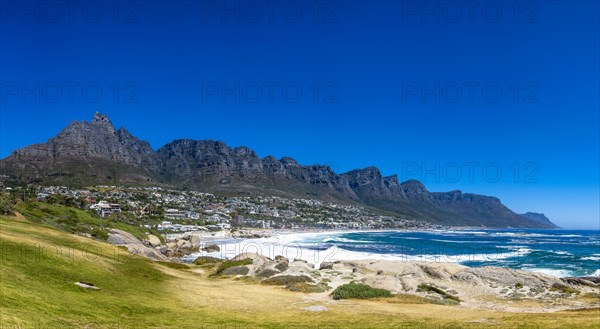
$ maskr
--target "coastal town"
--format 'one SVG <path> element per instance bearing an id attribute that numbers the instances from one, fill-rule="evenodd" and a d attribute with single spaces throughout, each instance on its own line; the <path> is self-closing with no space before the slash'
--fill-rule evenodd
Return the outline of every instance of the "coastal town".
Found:
<path id="1" fill-rule="evenodd" d="M 197 231 L 222 231 L 237 228 L 303 230 L 317 229 L 324 230 L 366 230 L 389 229 L 434 229 L 438 227 L 423 220 L 415 220 L 379 214 L 360 206 L 309 199 L 289 199 L 275 196 L 227 197 L 196 191 L 180 191 L 156 187 L 125 187 L 101 185 L 84 189 L 61 186 L 30 186 L 26 188 L 8 189 L 12 194 L 39 201 L 64 203 L 89 212 L 95 216 L 122 221 L 157 231 L 164 234 Z"/>

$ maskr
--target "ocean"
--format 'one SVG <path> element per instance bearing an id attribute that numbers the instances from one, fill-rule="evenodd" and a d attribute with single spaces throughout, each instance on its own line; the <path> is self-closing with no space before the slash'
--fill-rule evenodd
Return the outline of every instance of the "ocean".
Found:
<path id="1" fill-rule="evenodd" d="M 544 273 L 560 277 L 575 276 L 600 276 L 600 232 L 591 230 L 541 230 L 525 229 L 481 230 L 420 231 L 335 232 L 279 234 L 268 238 L 241 240 L 225 240 L 219 242 L 222 251 L 215 253 L 200 253 L 186 256 L 188 262 L 201 254 L 223 258 L 230 258 L 241 252 L 256 252 L 272 258 L 277 255 L 282 255 L 291 259 L 297 258 L 318 264 L 325 261 L 369 259 L 382 259 L 402 261 L 443 262 L 459 263 L 470 267 L 493 266 L 506 267 Z"/>

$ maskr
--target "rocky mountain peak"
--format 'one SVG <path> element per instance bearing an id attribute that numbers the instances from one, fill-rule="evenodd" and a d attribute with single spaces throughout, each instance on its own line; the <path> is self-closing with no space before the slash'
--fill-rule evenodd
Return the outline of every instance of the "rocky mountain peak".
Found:
<path id="1" fill-rule="evenodd" d="M 102 113 L 96 112 L 93 118 L 90 122 L 90 124 L 97 126 L 102 126 L 114 129 L 114 127 L 112 123 L 106 115 Z"/>

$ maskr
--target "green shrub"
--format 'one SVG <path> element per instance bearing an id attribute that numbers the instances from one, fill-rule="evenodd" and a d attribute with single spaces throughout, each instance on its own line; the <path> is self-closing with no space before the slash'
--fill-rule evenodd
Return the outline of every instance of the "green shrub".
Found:
<path id="1" fill-rule="evenodd" d="M 515 288 L 518 289 L 520 289 L 524 287 L 522 283 L 518 282 L 515 284 Z"/>
<path id="2" fill-rule="evenodd" d="M 364 284 L 356 283 L 343 284 L 345 285 L 340 286 L 333 291 L 331 295 L 334 300 L 345 299 L 364 299 L 382 297 L 393 297 L 390 291 L 383 289 L 374 288 Z"/>
<path id="3" fill-rule="evenodd" d="M 275 285 L 286 286 L 299 283 L 313 283 L 313 281 L 310 277 L 303 275 L 298 276 L 288 275 L 280 275 L 282 276 L 278 276 L 267 279 L 262 281 L 262 283 L 270 285 Z"/>
<path id="4" fill-rule="evenodd" d="M 234 261 L 228 260 L 221 263 L 217 269 L 216 273 L 214 275 L 224 274 L 223 272 L 229 268 L 240 266 L 251 265 L 252 263 L 252 259 L 242 259 L 244 260 Z"/>
<path id="5" fill-rule="evenodd" d="M 283 286 L 290 291 L 294 291 L 308 293 L 319 293 L 327 291 L 331 289 L 326 282 L 321 282 L 317 284 L 313 284 L 314 281 L 309 277 L 305 275 L 296 276 L 290 275 L 280 275 L 261 281 L 263 284 Z"/>
<path id="6" fill-rule="evenodd" d="M 15 206 L 15 202 L 13 198 L 12 198 L 10 194 L 2 192 L 0 192 L 0 215 L 6 215 L 10 216 L 14 215 Z"/>
<path id="7" fill-rule="evenodd" d="M 235 266 L 233 267 L 229 267 L 220 272 L 220 274 L 225 275 L 247 275 L 249 272 L 249 268 L 246 266 Z"/>
<path id="8" fill-rule="evenodd" d="M 200 256 L 193 261 L 193 264 L 197 265 L 214 264 L 215 264 L 220 262 L 224 260 L 218 258 L 207 256 Z"/>
<path id="9" fill-rule="evenodd" d="M 265 269 L 257 273 L 257 277 L 262 278 L 268 278 L 274 275 L 280 273 L 276 271 L 271 269 Z"/>
<path id="10" fill-rule="evenodd" d="M 288 262 L 280 262 L 274 267 L 281 272 L 285 272 L 289 267 Z"/>
<path id="11" fill-rule="evenodd" d="M 285 287 L 291 291 L 294 291 L 308 293 L 321 293 L 329 290 L 332 288 L 323 282 L 321 282 L 317 284 L 301 283 L 297 283 L 288 285 Z"/>

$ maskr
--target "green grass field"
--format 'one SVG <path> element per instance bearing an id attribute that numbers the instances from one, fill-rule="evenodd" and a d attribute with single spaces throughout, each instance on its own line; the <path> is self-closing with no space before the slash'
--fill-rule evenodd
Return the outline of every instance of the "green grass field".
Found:
<path id="1" fill-rule="evenodd" d="M 599 328 L 600 309 L 593 310 L 551 313 L 513 313 L 429 304 L 418 299 L 401 296 L 370 300 L 332 300 L 327 293 L 308 295 L 301 292 L 292 292 L 280 287 L 264 285 L 227 278 L 210 277 L 210 267 L 191 265 L 187 267 L 167 266 L 129 254 L 121 248 L 59 230 L 40 222 L 32 222 L 21 216 L 7 217 L 0 217 L 1 262 L 0 267 L 0 328 L 243 328 L 441 328 L 550 328 Z M 96 291 L 75 286 L 76 281 L 90 282 L 101 289 Z M 304 307 L 322 305 L 329 309 L 325 312 L 307 312 Z"/>

